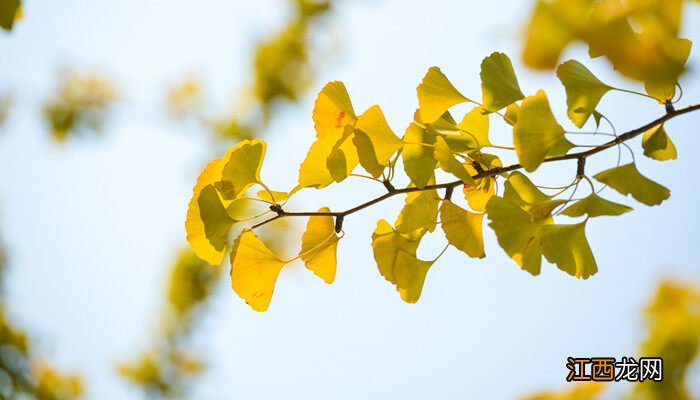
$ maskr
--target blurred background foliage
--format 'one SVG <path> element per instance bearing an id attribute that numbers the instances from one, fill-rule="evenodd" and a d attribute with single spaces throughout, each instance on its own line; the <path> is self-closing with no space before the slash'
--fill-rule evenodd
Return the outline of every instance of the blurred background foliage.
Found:
<path id="1" fill-rule="evenodd" d="M 58 371 L 42 360 L 32 350 L 31 341 L 27 333 L 13 323 L 8 315 L 4 294 L 4 281 L 7 265 L 7 259 L 4 248 L 0 242 L 0 399 L 65 400 L 79 398 L 82 392 L 82 382 L 79 376 Z"/>
<path id="2" fill-rule="evenodd" d="M 315 77 L 320 66 L 319 44 L 313 40 L 333 10 L 334 2 L 315 0 L 286 0 L 290 9 L 288 18 L 279 30 L 262 39 L 255 48 L 251 57 L 249 85 L 233 97 L 231 111 L 223 115 L 212 115 L 204 94 L 205 81 L 196 76 L 189 76 L 173 85 L 165 95 L 166 111 L 176 120 L 191 118 L 200 121 L 205 130 L 227 147 L 237 140 L 261 136 L 280 106 L 298 101 L 310 88 L 316 86 Z M 186 398 L 195 380 L 206 370 L 206 362 L 192 345 L 190 339 L 207 307 L 207 302 L 221 281 L 222 269 L 212 267 L 200 260 L 189 250 L 179 250 L 166 282 L 164 303 L 154 330 L 154 336 L 142 352 L 117 367 L 119 373 L 125 380 L 139 388 L 147 398 Z M 659 286 L 644 313 L 647 335 L 639 349 L 639 355 L 659 356 L 664 359 L 664 382 L 658 383 L 649 382 L 633 385 L 627 397 L 637 399 L 690 399 L 686 379 L 690 366 L 697 358 L 700 335 L 700 290 L 694 283 L 665 280 Z M 8 317 L 7 303 L 0 296 L 0 398 L 67 399 L 80 397 L 84 385 L 79 376 L 56 371 L 34 354 L 29 336 Z M 109 78 L 98 73 L 79 73 L 75 71 L 59 72 L 56 92 L 43 103 L 42 113 L 54 139 L 64 141 L 71 136 L 99 131 L 108 121 L 114 105 L 121 98 L 118 86 Z M 524 398 L 532 400 L 589 400 L 601 398 L 607 388 L 603 383 L 570 384 L 566 391 L 541 393 Z M 23 14 L 20 0 L 1 0 L 0 5 L 0 27 L 9 31 Z M 270 223 L 259 233 L 276 253 L 287 245 L 283 240 L 272 232 L 280 227 Z M 0 126 L 7 117 L 13 104 L 12 94 L 2 94 L 0 98 Z M 6 262 L 5 252 L 0 247 L 0 286 L 3 282 Z M 554 38 L 534 36 L 528 39 L 533 43 Z M 548 2 L 538 2 L 538 10 L 547 7 Z M 557 58 L 565 43 L 554 52 Z M 256 207 L 250 203 L 242 207 Z M 552 48 L 544 45 L 539 49 Z"/>

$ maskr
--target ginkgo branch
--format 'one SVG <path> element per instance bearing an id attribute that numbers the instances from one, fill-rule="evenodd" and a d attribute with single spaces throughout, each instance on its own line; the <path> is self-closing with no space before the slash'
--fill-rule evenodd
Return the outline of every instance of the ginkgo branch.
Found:
<path id="1" fill-rule="evenodd" d="M 344 211 L 336 212 L 287 212 L 278 205 L 270 206 L 271 210 L 277 213 L 276 216 L 261 222 L 251 227 L 254 229 L 278 219 L 286 217 L 315 216 L 332 216 L 336 218 L 336 228 L 341 227 L 344 217 L 383 201 L 395 195 L 428 190 L 443 189 L 449 191 L 458 186 L 465 184 L 461 179 L 451 182 L 429 185 L 422 187 L 411 187 L 396 189 L 387 181 L 383 181 L 388 192 L 371 200 Z M 624 133 L 605 143 L 588 150 L 546 159 L 541 163 L 548 163 L 569 160 L 577 160 L 577 175 L 582 175 L 586 158 L 623 143 L 675 117 L 688 113 L 700 110 L 700 102 L 683 108 L 667 110 L 666 114 L 640 127 Z M 503 167 L 497 167 L 486 170 L 477 171 L 471 178 L 475 180 L 498 175 L 507 172 L 515 171 L 524 168 L 521 164 L 517 163 Z"/>

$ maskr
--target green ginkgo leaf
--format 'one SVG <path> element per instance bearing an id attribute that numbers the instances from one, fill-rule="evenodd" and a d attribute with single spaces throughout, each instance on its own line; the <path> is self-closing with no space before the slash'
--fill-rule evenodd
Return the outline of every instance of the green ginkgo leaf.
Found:
<path id="1" fill-rule="evenodd" d="M 562 211 L 562 214 L 571 217 L 579 217 L 585 215 L 589 217 L 608 216 L 617 216 L 632 211 L 632 208 L 625 205 L 613 202 L 605 199 L 594 193 L 576 202 Z"/>
<path id="2" fill-rule="evenodd" d="M 560 225 L 547 225 L 542 227 L 541 238 L 542 253 L 549 262 L 556 264 L 558 268 L 575 277 L 585 279 L 593 275 L 598 271 L 596 262 L 585 235 L 585 231 L 586 221 L 578 224 Z"/>
<path id="3" fill-rule="evenodd" d="M 565 131 L 557 122 L 550 108 L 545 91 L 539 90 L 536 95 L 526 97 L 522 102 L 520 114 L 513 129 L 515 149 L 521 165 L 529 172 L 536 170 L 548 154 L 559 142 L 564 137 Z"/>
<path id="4" fill-rule="evenodd" d="M 653 159 L 660 161 L 673 160 L 677 159 L 677 151 L 675 146 L 671 140 L 662 124 L 648 130 L 644 133 L 642 141 L 642 146 L 644 150 L 644 155 Z"/>
<path id="5" fill-rule="evenodd" d="M 363 113 L 358 119 L 355 125 L 355 133 L 352 140 L 356 147 L 360 163 L 366 171 L 376 178 L 380 176 L 385 167 L 389 164 L 391 158 L 402 146 L 402 141 L 396 136 L 387 123 L 383 113 L 379 107 L 375 105 Z"/>
<path id="6" fill-rule="evenodd" d="M 443 138 L 437 135 L 434 145 L 434 158 L 438 161 L 440 168 L 447 172 L 452 174 L 464 182 L 470 184 L 474 184 L 474 180 L 463 164 L 458 161 L 453 155 L 449 147 Z"/>
<path id="7" fill-rule="evenodd" d="M 541 268 L 541 262 L 542 250 L 540 242 L 542 226 L 553 223 L 551 217 L 538 219 L 534 218 L 520 207 L 501 197 L 494 196 L 487 202 L 486 212 L 490 221 L 489 225 L 495 233 L 500 246 L 522 269 L 533 275 L 539 275 Z"/>
<path id="8" fill-rule="evenodd" d="M 417 88 L 417 94 L 419 103 L 420 117 L 423 123 L 432 123 L 443 115 L 452 106 L 468 101 L 470 100 L 462 95 L 451 83 L 438 67 L 431 67 L 426 74 Z"/>
<path id="9" fill-rule="evenodd" d="M 567 113 L 572 122 L 580 129 L 594 112 L 596 107 L 604 94 L 613 89 L 601 81 L 596 77 L 582 64 L 575 60 L 570 60 L 561 64 L 557 69 L 557 76 L 564 86 L 567 96 L 567 104 L 568 108 Z"/>
<path id="10" fill-rule="evenodd" d="M 260 174 L 266 150 L 266 143 L 258 138 L 253 140 L 246 140 L 241 142 L 229 150 L 224 158 L 226 160 L 221 173 L 221 181 L 216 183 L 217 188 L 225 199 L 234 199 L 253 185 L 260 182 Z"/>
<path id="11" fill-rule="evenodd" d="M 519 100 L 523 99 L 524 96 L 520 88 L 510 59 L 504 53 L 494 52 L 482 61 L 480 74 L 482 91 L 483 108 L 491 112 L 495 112 Z"/>
<path id="12" fill-rule="evenodd" d="M 415 123 L 411 123 L 404 134 L 403 141 L 403 150 L 401 154 L 405 171 L 413 184 L 417 187 L 422 188 L 426 186 L 433 175 L 433 171 L 437 163 L 434 157 L 434 152 L 432 147 L 436 139 L 436 134 L 427 130 Z"/>
<path id="13" fill-rule="evenodd" d="M 647 178 L 640 173 L 633 162 L 601 172 L 595 175 L 594 178 L 606 184 L 620 193 L 624 195 L 630 195 L 638 201 L 649 206 L 659 204 L 670 197 L 670 191 L 665 187 Z"/>
<path id="14" fill-rule="evenodd" d="M 485 257 L 482 227 L 484 214 L 479 214 L 470 212 L 454 204 L 449 200 L 444 200 L 440 209 L 440 216 L 441 226 L 449 243 L 469 256 L 475 258 L 481 258 Z"/>

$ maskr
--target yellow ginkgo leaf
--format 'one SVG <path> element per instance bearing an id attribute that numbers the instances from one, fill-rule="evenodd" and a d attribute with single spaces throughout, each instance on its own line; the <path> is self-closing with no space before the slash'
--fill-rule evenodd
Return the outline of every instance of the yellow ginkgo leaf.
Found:
<path id="1" fill-rule="evenodd" d="M 257 192 L 258 199 L 264 200 L 268 202 L 275 203 L 283 202 L 287 200 L 291 197 L 291 194 L 286 192 L 276 191 L 261 190 Z"/>
<path id="2" fill-rule="evenodd" d="M 640 173 L 633 162 L 601 172 L 595 175 L 594 178 L 606 184 L 620 193 L 624 195 L 630 195 L 638 201 L 649 206 L 658 205 L 662 202 L 670 197 L 670 191 L 665 187 L 647 178 Z"/>
<path id="3" fill-rule="evenodd" d="M 589 13 L 590 1 L 586 0 L 537 0 L 530 20 L 525 31 L 525 43 L 522 56 L 524 62 L 528 67 L 538 69 L 552 69 L 556 66 L 562 52 L 572 40 L 576 39 L 584 29 L 586 21 L 585 16 Z"/>
<path id="4" fill-rule="evenodd" d="M 231 280 L 233 289 L 254 311 L 266 311 L 270 303 L 278 276 L 282 268 L 286 263 L 273 254 L 251 229 L 246 228 L 234 242 L 231 254 Z"/>
<path id="5" fill-rule="evenodd" d="M 644 150 L 644 155 L 653 159 L 660 161 L 673 160 L 677 159 L 677 151 L 675 146 L 671 140 L 662 124 L 648 130 L 644 133 L 642 141 L 642 146 Z"/>
<path id="6" fill-rule="evenodd" d="M 632 208 L 625 205 L 609 201 L 594 193 L 576 202 L 562 211 L 562 214 L 571 217 L 579 217 L 585 215 L 589 217 L 608 216 L 618 216 L 633 210 Z"/>
<path id="7" fill-rule="evenodd" d="M 508 106 L 507 105 L 506 112 L 503 118 L 504 118 L 505 122 L 512 126 L 514 126 L 517 122 L 518 118 L 520 114 L 520 107 L 517 103 L 513 103 Z"/>
<path id="8" fill-rule="evenodd" d="M 494 230 L 499 244 L 510 257 L 523 269 L 533 275 L 539 275 L 541 268 L 541 262 L 542 248 L 540 242 L 542 226 L 553 223 L 551 217 L 536 219 L 519 207 L 504 198 L 493 196 L 487 204 L 486 211 L 490 221 L 489 226 Z"/>
<path id="9" fill-rule="evenodd" d="M 327 159 L 326 163 L 326 167 L 332 178 L 335 182 L 340 182 L 347 178 L 359 163 L 358 153 L 353 141 L 353 137 L 355 136 L 355 132 L 352 126 L 346 125 L 344 134 L 336 143 L 333 147 L 330 154 Z"/>
<path id="10" fill-rule="evenodd" d="M 551 150 L 564 136 L 565 131 L 557 122 L 550 108 L 545 91 L 539 90 L 536 95 L 527 97 L 522 102 L 520 114 L 513 130 L 516 153 L 520 162 L 527 171 L 531 172 L 538 168 Z"/>
<path id="11" fill-rule="evenodd" d="M 475 180 L 475 185 L 467 184 L 463 185 L 463 193 L 471 209 L 478 212 L 485 212 L 487 202 L 495 193 L 495 179 L 491 177 L 488 177 Z"/>
<path id="12" fill-rule="evenodd" d="M 327 166 L 327 161 L 339 141 L 343 138 L 346 131 L 346 127 L 354 125 L 356 118 L 347 90 L 342 82 L 336 81 L 327 84 L 320 92 L 314 105 L 313 116 L 317 139 L 311 146 L 305 159 L 300 166 L 298 184 L 298 188 L 312 187 L 320 189 L 331 184 L 334 180 Z M 346 163 L 346 169 L 350 163 Z"/>
<path id="13" fill-rule="evenodd" d="M 375 260 L 383 277 L 395 285 L 402 299 L 407 302 L 412 303 L 418 302 L 427 273 L 433 261 L 424 261 L 417 258 L 416 251 L 420 241 L 407 238 L 399 233 L 385 220 L 380 220 L 372 236 L 372 244 Z"/>
<path id="14" fill-rule="evenodd" d="M 582 64 L 575 60 L 570 60 L 559 65 L 556 72 L 559 79 L 565 87 L 568 108 L 567 113 L 569 117 L 578 128 L 582 127 L 594 111 L 603 95 L 614 88 L 602 82 L 596 77 Z"/>
<path id="15" fill-rule="evenodd" d="M 458 161 L 453 155 L 451 150 L 443 138 L 437 135 L 434 147 L 434 158 L 438 161 L 440 168 L 447 172 L 452 174 L 464 182 L 470 184 L 474 184 L 474 180 L 463 164 Z"/>
<path id="16" fill-rule="evenodd" d="M 389 163 L 391 158 L 402 146 L 402 141 L 396 136 L 387 123 L 383 113 L 377 105 L 371 107 L 360 116 L 355 125 L 355 133 L 353 140 L 358 153 L 359 161 L 365 170 L 375 177 L 379 177 L 384 169 Z"/>
<path id="17" fill-rule="evenodd" d="M 440 209 L 440 219 L 442 228 L 449 243 L 469 256 L 475 258 L 481 258 L 485 257 L 483 235 L 482 230 L 483 214 L 472 213 L 454 204 L 448 200 L 444 200 Z"/>
<path id="18" fill-rule="evenodd" d="M 308 269 L 329 284 L 333 283 L 336 273 L 337 260 L 336 256 L 337 246 L 339 239 L 334 228 L 334 218 L 331 216 L 311 216 L 308 221 L 305 232 L 302 237 L 302 246 L 299 254 Z M 321 213 L 331 212 L 327 207 L 323 207 L 317 211 Z"/>
<path id="19" fill-rule="evenodd" d="M 404 144 L 401 156 L 403 160 L 404 169 L 413 184 L 417 187 L 421 188 L 426 186 L 433 175 L 433 171 L 437 163 L 434 157 L 433 146 L 437 135 L 427 130 L 415 123 L 411 123 L 404 134 L 403 139 Z"/>
<path id="20" fill-rule="evenodd" d="M 556 264 L 558 268 L 575 277 L 586 279 L 598 272 L 597 265 L 585 235 L 585 231 L 586 221 L 578 224 L 562 225 L 547 225 L 542 227 L 541 237 L 542 253 L 549 262 Z"/>
<path id="21" fill-rule="evenodd" d="M 193 189 L 193 194 L 188 206 L 185 227 L 187 234 L 187 241 L 198 256 L 202 259 L 213 265 L 218 265 L 222 262 L 225 255 L 225 243 L 222 247 L 217 239 L 212 242 L 213 236 L 207 234 L 219 230 L 206 226 L 203 217 L 203 213 L 200 207 L 200 199 L 202 191 L 206 188 L 210 187 L 221 179 L 221 173 L 226 161 L 225 158 L 216 158 L 209 163 L 201 172 Z M 209 216 L 215 215 L 220 213 L 220 208 L 224 208 L 224 213 L 226 213 L 224 205 L 219 198 L 215 191 L 208 190 L 207 194 L 203 200 L 203 204 L 213 207 L 205 212 Z M 208 221 L 215 222 L 216 219 L 207 218 Z"/>
<path id="22" fill-rule="evenodd" d="M 558 157 L 566 155 L 570 150 L 576 147 L 573 143 L 568 140 L 564 135 L 557 142 L 550 150 L 547 154 L 547 158 Z"/>
<path id="23" fill-rule="evenodd" d="M 260 174 L 266 150 L 266 143 L 258 138 L 253 140 L 245 140 L 239 143 L 228 151 L 224 158 L 225 162 L 221 175 L 221 181 L 215 184 L 223 197 L 230 200 L 234 199 L 253 185 L 260 182 Z"/>
<path id="24" fill-rule="evenodd" d="M 520 207 L 527 211 L 534 205 L 542 204 L 552 199 L 552 197 L 543 193 L 527 178 L 527 176 L 518 171 L 513 171 L 504 185 L 504 191 L 503 198 Z"/>
<path id="25" fill-rule="evenodd" d="M 427 72 L 417 90 L 420 112 L 420 116 L 423 123 L 432 123 L 443 115 L 452 106 L 468 101 L 470 100 L 462 95 L 451 83 L 438 67 L 431 67 Z"/>
<path id="26" fill-rule="evenodd" d="M 494 52 L 482 61 L 480 74 L 481 80 L 482 96 L 483 108 L 491 112 L 495 112 L 519 100 L 523 99 L 524 96 L 520 88 L 510 59 L 504 53 Z"/>
<path id="27" fill-rule="evenodd" d="M 491 146 L 488 134 L 489 134 L 489 113 L 484 113 L 484 109 L 480 107 L 476 107 L 466 114 L 464 116 L 461 122 L 456 126 L 464 133 L 462 134 L 472 138 L 476 142 L 476 146 L 473 148 L 479 148 Z M 453 146 L 450 147 L 454 149 Z M 459 151 L 460 149 L 455 149 Z"/>
<path id="28" fill-rule="evenodd" d="M 439 204 L 441 200 L 436 190 L 425 190 L 407 193 L 404 206 L 395 222 L 396 230 L 400 233 L 410 238 L 417 239 L 421 237 L 428 231 L 432 232 L 435 228 L 436 224 Z M 429 182 L 429 184 L 434 184 L 434 176 Z"/>
<path id="29" fill-rule="evenodd" d="M 317 138 L 332 137 L 337 141 L 343 134 L 346 125 L 353 125 L 357 119 L 350 98 L 343 82 L 335 81 L 327 84 L 319 93 L 315 103 L 312 116 L 317 134 Z"/>
<path id="30" fill-rule="evenodd" d="M 663 104 L 674 99 L 676 92 L 676 83 L 660 82 L 656 82 L 652 81 L 650 82 L 645 82 L 644 85 L 646 93 L 650 96 L 656 99 L 660 104 Z"/>

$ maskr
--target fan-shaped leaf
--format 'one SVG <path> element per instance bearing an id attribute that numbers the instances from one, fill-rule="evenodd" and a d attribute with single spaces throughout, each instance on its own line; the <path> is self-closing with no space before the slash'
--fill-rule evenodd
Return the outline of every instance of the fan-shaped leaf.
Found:
<path id="1" fill-rule="evenodd" d="M 494 52 L 482 61 L 480 74 L 482 91 L 483 107 L 490 112 L 495 112 L 519 100 L 523 99 L 524 96 L 520 88 L 510 59 L 504 53 Z"/>
<path id="2" fill-rule="evenodd" d="M 585 215 L 589 217 L 608 216 L 618 216 L 633 210 L 632 208 L 625 205 L 609 201 L 594 193 L 576 202 L 562 211 L 562 214 L 572 217 L 579 217 Z"/>
<path id="3" fill-rule="evenodd" d="M 391 158 L 402 146 L 402 142 L 393 132 L 387 123 L 383 113 L 379 107 L 375 105 L 363 113 L 356 122 L 353 140 L 359 157 L 359 161 L 365 170 L 375 177 L 379 177 L 384 169 L 389 163 Z"/>
<path id="4" fill-rule="evenodd" d="M 520 162 L 526 170 L 530 172 L 536 169 L 564 135 L 565 131 L 557 122 L 550 108 L 545 92 L 540 90 L 536 95 L 527 97 L 522 102 L 520 115 L 513 129 L 516 153 Z"/>
<path id="5" fill-rule="evenodd" d="M 645 132 L 642 141 L 642 146 L 644 150 L 644 155 L 653 159 L 660 161 L 673 160 L 677 159 L 677 151 L 675 146 L 668 135 L 663 125 L 659 125 Z"/>
<path id="6" fill-rule="evenodd" d="M 549 262 L 556 264 L 558 268 L 575 277 L 586 279 L 597 272 L 597 265 L 585 235 L 585 231 L 586 221 L 578 224 L 562 225 L 548 225 L 542 227 L 541 237 L 542 253 Z"/>
<path id="7" fill-rule="evenodd" d="M 221 175 L 221 181 L 215 184 L 223 197 L 230 200 L 234 199 L 244 192 L 253 185 L 260 182 L 260 172 L 263 162 L 266 150 L 266 143 L 258 138 L 253 140 L 246 140 L 241 142 L 229 150 L 224 158 L 225 160 Z"/>
<path id="8" fill-rule="evenodd" d="M 336 255 L 339 238 L 336 234 L 334 220 L 333 216 L 311 216 L 308 221 L 306 229 L 302 237 L 302 247 L 300 253 L 301 258 L 305 263 L 306 267 L 319 277 L 329 284 L 333 283 L 336 273 L 337 259 Z M 331 212 L 326 206 L 317 211 L 320 212 Z"/>
<path id="9" fill-rule="evenodd" d="M 471 139 L 477 144 L 471 148 L 476 149 L 484 147 L 491 146 L 488 134 L 489 134 L 489 115 L 483 112 L 483 108 L 480 107 L 476 107 L 466 114 L 457 126 L 463 132 L 462 136 L 466 136 L 466 139 Z M 461 149 L 455 149 L 452 145 L 450 147 L 458 151 L 464 151 Z M 447 144 L 450 144 L 449 139 Z"/>
<path id="10" fill-rule="evenodd" d="M 278 258 L 257 236 L 252 230 L 246 228 L 234 242 L 231 254 L 231 280 L 233 289 L 254 311 L 266 311 L 270 303 L 278 275 L 286 263 Z"/>
<path id="11" fill-rule="evenodd" d="M 448 200 L 444 200 L 440 209 L 440 215 L 441 225 L 444 232 L 449 243 L 469 256 L 475 258 L 481 258 L 485 257 L 483 235 L 482 230 L 483 214 L 472 213 L 454 204 Z"/>
<path id="12" fill-rule="evenodd" d="M 432 147 L 436 139 L 436 134 L 428 131 L 415 123 L 411 123 L 404 134 L 403 140 L 404 144 L 402 154 L 404 169 L 413 184 L 420 188 L 425 187 L 433 175 L 433 171 L 437 163 L 434 157 L 434 152 Z"/>
<path id="13" fill-rule="evenodd" d="M 613 88 L 602 82 L 596 77 L 582 64 L 575 60 L 570 60 L 561 64 L 557 69 L 557 76 L 564 86 L 567 94 L 567 103 L 568 109 L 567 113 L 572 122 L 580 129 L 593 113 L 603 95 Z"/>
<path id="14" fill-rule="evenodd" d="M 449 147 L 443 138 L 437 135 L 434 145 L 434 157 L 438 162 L 440 166 L 444 171 L 452 174 L 464 182 L 470 184 L 474 184 L 474 181 L 469 172 L 465 169 L 464 165 L 457 160 L 453 155 Z"/>
<path id="15" fill-rule="evenodd" d="M 431 123 L 439 118 L 451 107 L 455 105 L 469 100 L 456 89 L 438 67 L 431 67 L 426 74 L 417 89 L 421 120 L 425 123 Z"/>
<path id="16" fill-rule="evenodd" d="M 395 222 L 396 230 L 405 236 L 415 239 L 422 237 L 428 231 L 433 231 L 436 225 L 437 216 L 440 198 L 436 190 L 423 190 L 421 191 L 411 192 L 407 193 L 404 206 Z M 434 183 L 434 177 L 429 181 L 429 185 Z"/>
<path id="17" fill-rule="evenodd" d="M 659 204 L 670 197 L 670 191 L 665 187 L 647 178 L 640 173 L 633 162 L 601 172 L 593 177 L 625 195 L 630 195 L 638 201 L 649 206 Z"/>

